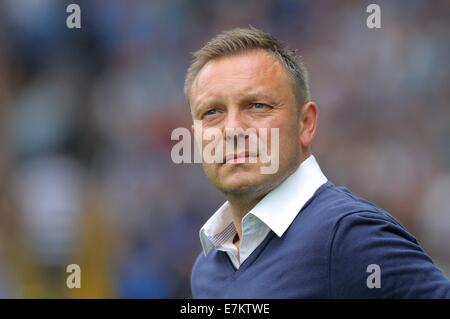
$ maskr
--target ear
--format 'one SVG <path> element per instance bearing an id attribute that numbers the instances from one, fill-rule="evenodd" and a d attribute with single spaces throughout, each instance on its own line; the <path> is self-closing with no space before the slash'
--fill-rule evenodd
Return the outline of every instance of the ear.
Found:
<path id="1" fill-rule="evenodd" d="M 302 148 L 308 148 L 311 144 L 315 136 L 317 126 L 318 116 L 318 108 L 315 102 L 309 101 L 302 106 L 300 115 L 299 119 L 300 123 L 300 141 Z"/>

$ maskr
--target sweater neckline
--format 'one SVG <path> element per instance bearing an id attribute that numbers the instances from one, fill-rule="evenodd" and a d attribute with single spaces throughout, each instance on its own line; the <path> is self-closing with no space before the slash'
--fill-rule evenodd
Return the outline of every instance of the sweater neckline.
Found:
<path id="1" fill-rule="evenodd" d="M 226 252 L 220 250 L 220 254 L 224 260 L 226 264 L 227 271 L 233 274 L 233 275 L 237 275 L 244 271 L 247 268 L 254 262 L 274 236 L 275 234 L 271 229 L 264 239 L 260 244 L 244 261 L 237 270 L 235 267 Z"/>

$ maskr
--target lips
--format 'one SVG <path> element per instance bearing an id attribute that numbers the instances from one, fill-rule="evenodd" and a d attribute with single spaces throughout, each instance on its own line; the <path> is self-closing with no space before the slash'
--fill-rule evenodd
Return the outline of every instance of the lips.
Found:
<path id="1" fill-rule="evenodd" d="M 225 157 L 225 161 L 223 161 L 227 164 L 233 164 L 246 163 L 250 163 L 250 160 L 255 159 L 258 157 L 257 154 L 248 152 L 240 152 L 238 153 L 233 153 L 227 154 Z"/>

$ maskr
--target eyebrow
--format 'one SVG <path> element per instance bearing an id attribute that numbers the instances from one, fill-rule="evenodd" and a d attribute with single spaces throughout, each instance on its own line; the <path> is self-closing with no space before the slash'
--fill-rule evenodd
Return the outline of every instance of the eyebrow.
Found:
<path id="1" fill-rule="evenodd" d="M 238 97 L 240 101 L 259 100 L 265 100 L 269 101 L 273 103 L 276 103 L 276 98 L 270 95 L 268 95 L 262 92 L 247 92 L 249 93 L 239 94 Z"/>

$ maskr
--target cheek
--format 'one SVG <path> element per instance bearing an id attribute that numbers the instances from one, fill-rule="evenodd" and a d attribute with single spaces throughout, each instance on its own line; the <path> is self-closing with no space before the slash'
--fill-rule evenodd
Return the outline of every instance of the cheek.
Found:
<path id="1" fill-rule="evenodd" d="M 293 129 L 289 131 L 286 131 L 284 135 L 280 138 L 280 149 L 284 149 L 283 150 L 286 154 L 287 155 L 292 155 L 299 152 L 301 149 L 300 145 L 301 145 L 299 137 L 299 132 L 297 129 Z"/>
<path id="2" fill-rule="evenodd" d="M 285 119 L 287 118 L 280 119 L 276 121 L 272 121 L 268 127 L 271 129 L 278 128 L 278 141 L 279 149 L 290 148 L 294 147 L 299 144 L 299 129 L 297 124 L 293 116 L 291 114 L 291 118 Z M 270 130 L 268 130 L 268 137 L 270 145 L 273 143 L 272 138 L 276 138 L 276 134 L 271 134 Z"/>

